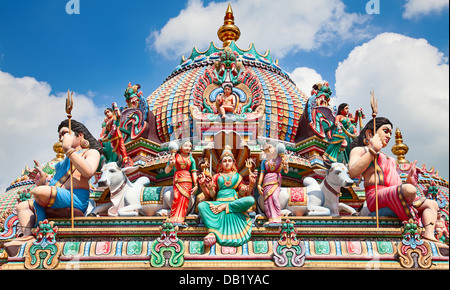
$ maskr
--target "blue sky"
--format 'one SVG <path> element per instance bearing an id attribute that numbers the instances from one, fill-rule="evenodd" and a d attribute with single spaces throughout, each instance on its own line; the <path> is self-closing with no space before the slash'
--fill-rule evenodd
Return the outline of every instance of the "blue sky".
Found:
<path id="1" fill-rule="evenodd" d="M 229 1 L 233 8 L 236 24 L 243 34 L 236 44 L 245 49 L 255 42 L 256 49 L 263 54 L 268 48 L 284 70 L 291 74 L 298 87 L 308 95 L 314 82 L 325 80 L 331 84 L 336 105 L 342 102 L 350 102 L 351 112 L 361 106 L 369 116 L 369 90 L 375 90 L 380 106 L 380 113 L 389 117 L 402 130 L 404 141 L 410 148 L 407 159 L 418 159 L 418 163 L 436 167 L 444 178 L 448 179 L 448 112 L 449 0 L 379 0 L 380 14 L 366 14 L 367 0 L 284 0 L 184 1 L 180 0 L 162 1 L 131 0 L 125 1 L 79 0 L 80 14 L 66 14 L 66 0 L 0 0 L 0 120 L 11 127 L 1 129 L 0 154 L 0 191 L 20 174 L 25 165 L 31 166 L 33 157 L 44 162 L 54 157 L 52 147 L 57 137 L 55 131 L 60 119 L 64 118 L 63 99 L 68 89 L 75 91 L 78 108 L 74 108 L 74 118 L 85 122 L 94 134 L 99 134 L 103 109 L 115 102 L 124 107 L 123 91 L 129 82 L 141 84 L 144 95 L 149 96 L 165 79 L 179 63 L 182 55 L 188 56 L 194 46 L 204 52 L 212 41 L 220 45 L 216 32 L 221 24 Z"/>

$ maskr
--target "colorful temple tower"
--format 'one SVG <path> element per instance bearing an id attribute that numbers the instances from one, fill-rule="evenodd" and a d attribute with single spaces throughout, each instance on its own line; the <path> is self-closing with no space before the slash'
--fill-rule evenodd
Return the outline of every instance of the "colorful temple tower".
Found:
<path id="1" fill-rule="evenodd" d="M 144 99 L 139 85 L 128 85 L 124 94 L 127 104 L 118 117 L 120 134 L 127 152 L 106 155 L 102 165 L 118 159 L 119 154 L 137 169 L 125 175 L 132 184 L 144 179 L 149 181 L 141 191 L 141 205 L 158 206 L 160 215 L 108 216 L 108 210 L 100 211 L 95 215 L 76 216 L 73 224 L 67 216 L 52 217 L 36 229 L 38 240 L 7 250 L 3 244 L 14 240 L 18 232 L 18 217 L 13 208 L 18 202 L 31 198 L 29 191 L 36 185 L 29 177 L 30 169 L 26 168 L 0 198 L 0 266 L 4 269 L 63 269 L 72 268 L 89 269 L 182 267 L 187 269 L 208 268 L 272 268 L 293 267 L 315 269 L 327 268 L 360 269 L 376 268 L 389 269 L 420 268 L 449 269 L 448 252 L 420 238 L 420 229 L 412 222 L 402 223 L 398 218 L 387 215 L 376 221 L 374 216 L 364 216 L 360 214 L 365 202 L 365 191 L 360 186 L 361 179 L 355 179 L 335 192 L 335 198 L 347 211 L 342 210 L 334 216 L 328 214 L 313 216 L 293 211 L 296 206 L 306 206 L 306 197 L 300 193 L 306 179 L 328 187 L 323 172 L 330 168 L 330 157 L 345 167 L 348 162 L 348 143 L 336 143 L 333 133 L 338 112 L 330 106 L 331 91 L 328 83 L 311 84 L 312 91 L 309 96 L 300 91 L 289 76 L 272 57 L 269 49 L 261 55 L 252 43 L 248 49 L 241 49 L 236 43 L 242 33 L 235 23 L 232 9 L 230 4 L 217 34 L 222 44 L 217 45 L 212 42 L 204 53 L 194 48 L 189 57 L 182 56 L 180 63 L 154 92 Z M 199 194 L 194 195 L 198 203 L 192 207 L 193 216 L 186 216 L 185 226 L 179 227 L 168 221 L 170 208 L 164 208 L 171 200 L 166 201 L 165 193 L 170 191 L 175 178 L 174 172 L 165 170 L 173 155 L 173 141 L 180 143 L 190 141 L 192 145 L 191 155 L 201 173 L 215 174 L 226 146 L 230 147 L 245 186 L 251 183 L 250 173 L 266 171 L 262 166 L 272 144 L 283 158 L 286 170 L 280 170 L 281 188 L 290 194 L 287 202 L 292 210 L 290 216 L 284 216 L 279 226 L 268 226 L 268 219 L 258 202 L 262 194 L 255 188 L 250 195 L 254 197 L 256 203 L 247 212 L 252 237 L 235 247 L 218 243 L 208 247 L 202 238 L 209 232 L 198 211 Z M 440 233 L 441 242 L 448 244 L 448 226 L 449 183 L 438 175 L 434 168 L 428 170 L 424 164 L 419 179 L 419 194 L 436 201 L 439 206 L 443 224 Z M 412 164 L 405 159 L 408 149 L 397 128 L 392 152 L 397 156 L 397 171 L 404 181 Z M 113 200 L 115 193 L 97 183 L 103 173 L 99 170 L 90 192 L 91 201 L 97 206 L 106 205 Z M 55 164 L 64 158 L 60 142 L 53 147 L 57 157 L 42 166 L 50 178 L 55 171 Z M 361 122 L 364 113 L 359 110 L 357 121 Z"/>
<path id="2" fill-rule="evenodd" d="M 323 168 L 323 162 L 321 157 L 327 146 L 324 130 L 333 122 L 325 118 L 309 126 L 310 120 L 301 118 L 308 109 L 308 101 L 310 97 L 298 89 L 287 73 L 278 65 L 278 61 L 272 59 L 270 51 L 260 54 L 252 43 L 248 49 L 241 49 L 236 43 L 240 35 L 240 29 L 235 25 L 232 9 L 229 5 L 224 20 L 224 25 L 219 28 L 218 35 L 223 44 L 218 46 L 212 42 L 206 51 L 201 52 L 195 47 L 188 58 L 183 56 L 180 63 L 159 87 L 147 98 L 149 115 L 148 120 L 156 129 L 143 139 L 135 138 L 126 144 L 129 155 L 136 164 L 143 165 L 141 172 L 149 177 L 151 181 L 161 185 L 170 178 L 161 172 L 165 164 L 154 157 L 163 154 L 170 141 L 190 138 L 194 144 L 194 157 L 200 156 L 203 148 L 213 141 L 214 135 L 221 131 L 235 131 L 252 149 L 254 159 L 258 159 L 263 145 L 268 141 L 285 142 L 291 162 L 291 171 L 286 175 L 285 183 L 292 185 L 300 185 L 301 177 L 314 174 L 313 169 Z M 223 86 L 231 84 L 235 107 L 223 117 L 220 112 L 217 97 L 223 94 Z M 317 109 L 329 118 L 333 118 L 332 108 L 328 106 L 329 95 L 321 91 L 321 95 L 327 95 L 327 98 L 320 97 L 322 103 L 309 114 L 316 116 Z"/>

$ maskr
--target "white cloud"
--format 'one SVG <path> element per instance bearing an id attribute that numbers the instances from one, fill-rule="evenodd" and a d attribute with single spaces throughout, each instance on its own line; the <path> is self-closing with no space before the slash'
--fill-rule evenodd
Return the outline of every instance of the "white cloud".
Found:
<path id="1" fill-rule="evenodd" d="M 313 85 L 317 83 L 324 83 L 328 80 L 324 80 L 321 75 L 311 68 L 305 67 L 298 67 L 291 73 L 289 73 L 289 76 L 299 89 L 309 97 L 311 93 Z M 332 107 L 340 105 L 336 103 L 336 99 L 333 94 L 330 100 L 329 105 Z"/>
<path id="2" fill-rule="evenodd" d="M 294 82 L 300 90 L 309 96 L 312 89 L 312 86 L 317 83 L 324 82 L 322 76 L 313 69 L 306 67 L 300 67 L 295 69 L 292 73 L 289 73 L 289 75 Z"/>
<path id="3" fill-rule="evenodd" d="M 407 3 L 405 5 L 405 10 L 402 16 L 407 19 L 411 19 L 417 16 L 428 15 L 434 13 L 438 13 L 449 7 L 449 0 L 407 0 Z"/>
<path id="4" fill-rule="evenodd" d="M 17 78 L 8 73 L 0 71 L 0 124 L 0 166 L 0 194 L 4 193 L 6 188 L 20 175 L 25 166 L 34 167 L 33 158 L 42 163 L 52 160 L 56 154 L 53 150 L 53 146 L 58 140 L 57 127 L 62 120 L 67 118 L 65 111 L 65 100 L 67 92 L 52 94 L 50 85 L 44 82 L 40 82 L 31 77 Z M 96 138 L 101 132 L 102 110 L 96 107 L 91 99 L 85 96 L 74 93 L 74 107 L 72 113 L 74 119 L 83 123 Z"/>
<path id="5" fill-rule="evenodd" d="M 375 90 L 375 96 L 378 100 L 379 116 L 387 117 L 402 131 L 404 143 L 410 147 L 406 158 L 410 161 L 418 160 L 419 165 L 425 164 L 429 170 L 433 166 L 439 171 L 440 175 L 448 180 L 449 174 L 449 153 L 448 149 L 449 139 L 449 70 L 448 59 L 435 47 L 431 45 L 424 39 L 416 39 L 393 33 L 382 33 L 372 40 L 354 49 L 349 55 L 347 59 L 340 63 L 336 71 L 336 91 L 340 102 L 348 102 L 352 107 L 352 111 L 358 107 L 362 107 L 368 118 L 365 122 L 371 119 L 370 96 L 370 91 Z M 389 150 L 385 152 L 391 155 L 390 148 L 395 143 L 392 139 Z"/>
<path id="6" fill-rule="evenodd" d="M 311 51 L 327 45 L 339 45 L 343 39 L 355 41 L 368 38 L 367 30 L 362 27 L 367 19 L 366 15 L 345 12 L 345 6 L 341 0 L 276 0 L 238 0 L 231 3 L 235 18 L 235 24 L 241 29 L 241 37 L 236 43 L 243 49 L 247 49 L 253 42 L 262 55 L 269 48 L 274 56 L 281 59 L 288 54 L 300 51 Z M 183 54 L 189 55 L 195 45 L 200 50 L 206 50 L 212 40 L 219 46 L 221 45 L 217 32 L 223 21 L 228 2 L 212 2 L 205 6 L 201 0 L 190 0 L 186 8 L 182 10 L 178 16 L 169 20 L 161 30 L 151 32 L 147 39 L 148 48 L 154 50 L 165 57 L 174 60 Z"/>

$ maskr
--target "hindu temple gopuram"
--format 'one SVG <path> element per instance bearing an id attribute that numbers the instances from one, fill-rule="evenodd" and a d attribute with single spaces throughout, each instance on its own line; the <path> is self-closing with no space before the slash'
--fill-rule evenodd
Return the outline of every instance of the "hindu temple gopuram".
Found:
<path id="1" fill-rule="evenodd" d="M 366 96 L 372 107 L 372 113 L 356 109 L 359 104 L 342 104 L 337 108 L 330 105 L 331 90 L 328 83 L 311 84 L 311 92 L 302 92 L 268 51 L 262 54 L 252 44 L 246 49 L 235 44 L 241 35 L 230 4 L 225 12 L 224 25 L 218 28 L 219 44 L 212 42 L 204 53 L 194 47 L 189 57 L 182 56 L 180 63 L 146 99 L 138 82 L 124 85 L 124 98 L 113 101 L 110 108 L 106 108 L 101 136 L 91 136 L 84 126 L 71 119 L 71 108 L 77 104 L 69 91 L 66 106 L 68 121 L 59 126 L 60 139 L 54 145 L 55 156 L 49 156 L 50 161 L 23 170 L 0 197 L 0 269 L 145 269 L 168 268 L 195 269 L 249 269 L 449 269 L 449 183 L 433 168 L 407 161 L 408 145 L 399 128 L 393 128 L 388 119 L 378 118 L 375 96 Z M 391 156 L 379 151 L 384 147 L 390 148 Z M 127 105 L 122 108 L 116 104 L 124 101 Z"/>

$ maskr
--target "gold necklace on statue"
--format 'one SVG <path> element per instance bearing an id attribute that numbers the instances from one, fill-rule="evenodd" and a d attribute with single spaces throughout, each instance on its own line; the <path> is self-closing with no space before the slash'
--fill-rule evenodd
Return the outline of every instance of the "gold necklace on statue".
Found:
<path id="1" fill-rule="evenodd" d="M 234 172 L 229 172 L 231 173 L 221 173 L 221 175 L 224 179 L 225 180 L 224 185 L 228 187 L 232 185 L 232 177 L 234 176 Z"/>
<path id="2" fill-rule="evenodd" d="M 268 165 L 269 169 L 272 173 L 273 170 L 274 172 L 276 168 L 276 162 L 273 161 L 273 159 L 269 159 L 266 164 Z"/>
<path id="3" fill-rule="evenodd" d="M 180 165 L 181 170 L 182 169 L 186 169 L 187 166 L 190 160 L 186 157 L 187 158 L 183 157 L 180 153 L 178 156 L 179 156 L 178 161 Z"/>

